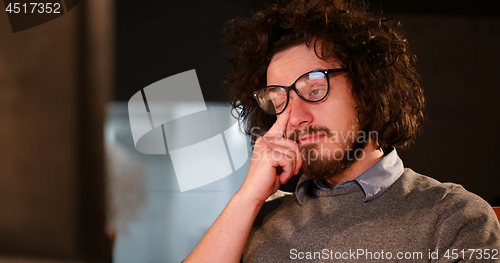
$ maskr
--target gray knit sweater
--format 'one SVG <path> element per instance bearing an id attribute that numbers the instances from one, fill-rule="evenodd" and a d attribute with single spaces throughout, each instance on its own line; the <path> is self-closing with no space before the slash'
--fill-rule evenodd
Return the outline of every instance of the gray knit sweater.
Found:
<path id="1" fill-rule="evenodd" d="M 384 194 L 369 202 L 363 202 L 364 195 L 360 187 L 356 185 L 341 189 L 325 191 L 312 186 L 300 205 L 294 195 L 280 198 L 267 203 L 261 209 L 250 234 L 243 255 L 243 262 L 427 262 L 459 262 L 463 258 L 463 262 L 500 262 L 500 228 L 499 223 L 491 207 L 481 198 L 467 191 L 460 185 L 449 183 L 441 183 L 433 179 L 416 173 L 406 168 L 404 173 Z"/>

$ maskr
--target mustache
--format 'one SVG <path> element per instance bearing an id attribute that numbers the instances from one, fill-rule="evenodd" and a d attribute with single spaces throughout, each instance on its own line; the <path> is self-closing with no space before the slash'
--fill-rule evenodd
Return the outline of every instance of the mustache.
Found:
<path id="1" fill-rule="evenodd" d="M 293 133 L 288 136 L 288 139 L 298 142 L 298 140 L 301 136 L 308 135 L 320 134 L 324 135 L 328 137 L 331 137 L 332 135 L 331 131 L 326 127 L 320 126 L 308 126 L 303 129 L 297 129 L 293 131 Z"/>

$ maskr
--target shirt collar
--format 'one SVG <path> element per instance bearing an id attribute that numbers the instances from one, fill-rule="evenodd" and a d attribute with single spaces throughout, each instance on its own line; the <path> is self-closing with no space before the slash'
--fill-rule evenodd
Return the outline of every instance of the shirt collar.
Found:
<path id="1" fill-rule="evenodd" d="M 354 179 L 341 182 L 336 185 L 334 189 L 342 189 L 357 184 L 362 188 L 365 196 L 364 201 L 367 202 L 375 199 L 387 190 L 400 176 L 404 170 L 403 162 L 399 157 L 395 148 L 393 147 L 384 152 L 384 157 L 368 169 Z M 304 174 L 300 178 L 296 188 L 295 194 L 298 201 L 301 203 L 305 194 L 313 182 L 320 189 L 325 190 L 329 190 L 327 187 L 320 183 L 314 181 Z"/>

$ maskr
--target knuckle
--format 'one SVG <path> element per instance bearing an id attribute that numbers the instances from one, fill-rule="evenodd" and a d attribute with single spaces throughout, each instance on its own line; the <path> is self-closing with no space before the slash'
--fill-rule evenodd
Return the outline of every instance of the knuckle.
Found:
<path id="1" fill-rule="evenodd" d="M 263 154 L 263 155 L 266 159 L 270 159 L 270 156 L 272 159 L 273 155 L 273 151 L 271 149 L 268 148 L 264 149 Z"/>

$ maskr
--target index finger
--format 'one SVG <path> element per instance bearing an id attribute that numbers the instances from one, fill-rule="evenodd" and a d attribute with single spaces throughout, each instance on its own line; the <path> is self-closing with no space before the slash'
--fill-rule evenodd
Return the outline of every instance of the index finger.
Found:
<path id="1" fill-rule="evenodd" d="M 288 105 L 284 111 L 282 113 L 278 115 L 277 120 L 270 129 L 267 133 L 266 136 L 279 137 L 283 137 L 286 130 L 289 119 L 292 106 L 292 103 L 289 101 Z"/>

